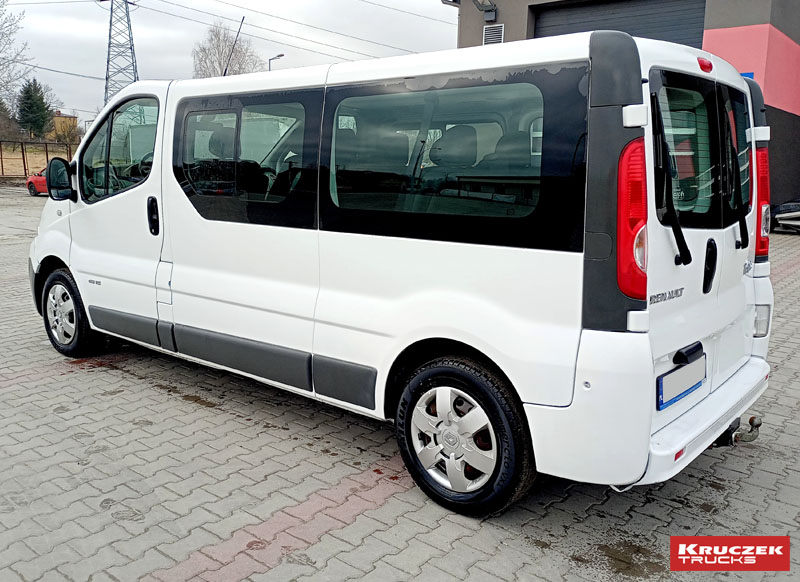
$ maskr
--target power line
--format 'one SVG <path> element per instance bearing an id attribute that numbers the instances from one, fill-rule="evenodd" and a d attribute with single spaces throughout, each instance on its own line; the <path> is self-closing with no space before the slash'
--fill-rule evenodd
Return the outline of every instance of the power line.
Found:
<path id="1" fill-rule="evenodd" d="M 69 111 L 74 111 L 96 115 L 100 110 L 88 110 L 79 108 L 63 106 L 56 109 L 62 112 Z"/>
<path id="2" fill-rule="evenodd" d="M 96 0 L 67 0 L 59 1 L 49 0 L 47 1 L 19 2 L 14 2 L 5 4 L 8 6 L 23 6 L 46 5 L 66 4 L 87 3 L 94 3 Z"/>
<path id="3" fill-rule="evenodd" d="M 281 20 L 310 28 L 356 40 L 373 44 L 384 47 L 409 53 L 416 52 L 411 50 L 348 34 L 318 26 L 298 21 L 285 17 L 258 10 L 223 0 L 211 0 L 217 3 L 240 9 L 267 16 L 274 19 Z"/>
<path id="4" fill-rule="evenodd" d="M 305 51 L 323 55 L 342 60 L 353 60 L 344 57 L 288 43 L 284 41 L 272 39 L 265 37 L 243 32 L 242 36 L 253 38 L 284 46 L 290 47 Z M 184 16 L 146 6 L 142 4 L 138 4 L 139 8 L 150 11 L 200 24 L 211 27 L 221 29 L 226 29 L 225 27 Z"/>
<path id="5" fill-rule="evenodd" d="M 390 6 L 389 6 L 368 0 L 357 0 L 357 1 L 402 13 L 430 20 L 447 24 L 453 26 L 457 26 L 457 23 L 452 22 L 421 14 L 404 10 Z"/>
<path id="6" fill-rule="evenodd" d="M 249 23 L 245 23 L 247 26 L 286 36 L 300 40 L 314 43 L 320 45 L 330 47 L 335 49 L 368 57 L 377 57 L 375 55 L 341 47 L 320 41 L 287 33 L 266 27 Z M 155 0 L 157 1 L 166 4 L 189 10 L 221 19 L 239 23 L 238 19 L 228 17 L 215 13 L 187 6 L 167 0 Z M 140 5 L 143 9 L 148 7 Z M 274 41 L 278 43 L 283 41 Z"/>
<path id="7" fill-rule="evenodd" d="M 26 61 L 13 59 L 7 59 L 0 57 L 0 60 L 21 65 L 30 68 L 52 72 L 65 75 L 100 81 L 105 81 L 105 77 L 101 77 L 61 70 L 30 64 Z"/>

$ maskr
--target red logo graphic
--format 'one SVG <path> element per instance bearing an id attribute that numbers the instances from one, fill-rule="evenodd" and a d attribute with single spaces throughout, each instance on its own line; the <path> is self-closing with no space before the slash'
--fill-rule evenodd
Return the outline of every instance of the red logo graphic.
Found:
<path id="1" fill-rule="evenodd" d="M 674 571 L 790 571 L 790 536 L 671 536 L 670 541 L 670 568 Z"/>

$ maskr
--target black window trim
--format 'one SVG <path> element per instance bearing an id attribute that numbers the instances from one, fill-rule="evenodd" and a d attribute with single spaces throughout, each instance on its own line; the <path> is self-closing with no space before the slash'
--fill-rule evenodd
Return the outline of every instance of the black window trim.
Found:
<path id="1" fill-rule="evenodd" d="M 78 186 L 81 200 L 86 204 L 90 205 L 110 199 L 118 195 L 129 191 L 146 183 L 152 174 L 152 172 L 141 181 L 111 194 L 95 200 L 89 200 L 84 193 L 83 182 L 83 164 L 85 152 L 92 140 L 100 133 L 99 129 L 105 122 L 111 120 L 106 130 L 106 149 L 105 156 L 106 174 L 108 174 L 108 168 L 110 153 L 110 136 L 113 124 L 112 116 L 123 106 L 132 101 L 139 99 L 154 99 L 158 107 L 158 118 L 156 124 L 156 142 L 158 141 L 159 131 L 159 123 L 162 119 L 162 104 L 157 95 L 143 93 L 128 96 L 118 103 L 99 120 L 95 120 L 91 126 L 99 128 L 90 132 L 88 135 L 84 137 L 86 145 L 81 151 L 77 161 L 78 171 Z"/>

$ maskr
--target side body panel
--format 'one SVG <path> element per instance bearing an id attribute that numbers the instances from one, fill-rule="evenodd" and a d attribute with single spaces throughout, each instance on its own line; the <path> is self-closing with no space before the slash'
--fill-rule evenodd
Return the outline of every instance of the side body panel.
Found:
<path id="1" fill-rule="evenodd" d="M 226 80 L 223 88 L 218 79 L 180 82 L 174 86 L 166 116 L 170 121 L 165 143 L 163 172 L 165 218 L 168 241 L 163 260 L 172 264 L 168 297 L 172 305 L 163 309 L 162 322 L 174 325 L 175 348 L 180 353 L 260 377 L 282 386 L 307 391 L 312 389 L 310 374 L 314 310 L 319 282 L 318 236 L 316 228 L 298 228 L 247 223 L 233 220 L 210 220 L 201 215 L 185 193 L 173 170 L 174 150 L 183 136 L 175 134 L 175 128 L 182 126 L 180 106 L 183 100 L 205 98 L 221 101 L 237 99 L 241 96 L 271 95 L 294 90 L 308 90 L 316 93 L 316 111 L 306 110 L 306 119 L 318 119 L 327 67 L 315 67 L 265 75 L 245 75 Z M 309 220 L 313 222 L 313 207 L 309 212 Z"/>
<path id="2" fill-rule="evenodd" d="M 418 341 L 434 338 L 454 340 L 469 345 L 494 361 L 508 376 L 523 401 L 567 407 L 572 398 L 573 377 L 581 324 L 583 261 L 582 253 L 497 246 L 381 235 L 374 225 L 365 227 L 369 235 L 330 226 L 323 211 L 320 235 L 320 293 L 315 316 L 314 354 L 378 370 L 374 387 L 367 380 L 359 390 L 375 390 L 374 408 L 370 397 L 356 402 L 349 393 L 321 390 L 315 375 L 319 398 L 382 417 L 389 370 L 400 353 Z M 473 79 L 458 72 L 469 71 L 501 79 L 505 70 L 547 63 L 553 73 L 560 62 L 587 61 L 589 34 L 460 50 L 431 57 L 414 56 L 333 65 L 328 78 L 328 88 L 404 79 L 413 90 L 435 88 L 424 75 Z M 322 210 L 329 194 L 325 164 L 330 158 L 330 132 L 336 99 L 326 96 L 321 163 L 320 195 Z M 398 222 L 414 219 L 404 216 Z"/>

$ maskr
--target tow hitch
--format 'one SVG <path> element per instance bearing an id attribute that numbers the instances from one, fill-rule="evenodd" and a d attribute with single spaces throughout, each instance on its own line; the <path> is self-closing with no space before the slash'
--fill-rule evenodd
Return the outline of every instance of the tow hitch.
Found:
<path id="1" fill-rule="evenodd" d="M 741 421 L 738 417 L 731 424 L 716 440 L 711 447 L 730 446 L 735 446 L 741 442 L 751 442 L 757 439 L 759 435 L 759 429 L 762 424 L 761 418 L 753 415 L 749 420 L 750 429 L 748 431 L 741 427 Z"/>

